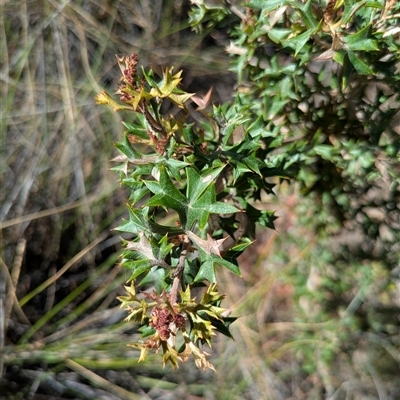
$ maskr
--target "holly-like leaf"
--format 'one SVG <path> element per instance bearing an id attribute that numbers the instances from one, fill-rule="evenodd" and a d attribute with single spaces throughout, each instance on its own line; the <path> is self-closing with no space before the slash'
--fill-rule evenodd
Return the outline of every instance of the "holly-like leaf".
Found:
<path id="1" fill-rule="evenodd" d="M 154 259 L 153 251 L 150 243 L 148 239 L 143 231 L 139 231 L 139 240 L 138 242 L 128 241 L 127 244 L 126 249 L 129 250 L 133 250 L 140 253 L 150 260 Z"/>
<path id="2" fill-rule="evenodd" d="M 145 225 L 147 225 L 143 218 L 142 214 L 142 210 L 136 209 L 134 209 L 128 206 L 129 216 L 129 220 L 118 226 L 115 230 L 137 234 L 140 232 L 146 232 L 150 233 L 150 232 L 149 228 Z"/>
<path id="3" fill-rule="evenodd" d="M 159 97 L 166 97 L 170 95 L 173 91 L 178 86 L 182 79 L 181 77 L 182 71 L 180 71 L 172 76 L 173 68 L 168 69 L 170 70 L 166 69 L 163 73 L 162 81 L 157 84 L 154 83 L 154 88 L 152 88 L 150 92 L 154 97 L 158 96 Z"/>
<path id="4" fill-rule="evenodd" d="M 144 181 L 144 182 L 150 191 L 156 195 L 151 197 L 146 204 L 148 206 L 159 206 L 173 209 L 177 212 L 180 218 L 181 225 L 185 227 L 186 221 L 187 198 L 174 186 L 167 172 L 165 166 L 161 165 L 159 167 L 160 175 L 159 182 L 155 181 Z"/>
<path id="5" fill-rule="evenodd" d="M 297 9 L 300 14 L 302 18 L 302 22 L 304 22 L 306 26 L 309 30 L 314 31 L 318 29 L 318 25 L 319 23 L 314 14 L 312 0 L 308 0 L 305 4 L 300 3 L 295 0 L 291 0 L 287 3 L 294 8 Z"/>
<path id="6" fill-rule="evenodd" d="M 203 251 L 207 254 L 210 255 L 215 254 L 213 255 L 221 256 L 220 249 L 221 245 L 229 238 L 226 238 L 218 240 L 213 239 L 208 233 L 207 236 L 207 240 L 205 240 L 201 238 L 192 232 L 191 231 L 187 231 L 186 233 L 199 250 L 201 249 Z"/>
<path id="7" fill-rule="evenodd" d="M 348 51 L 347 54 L 350 61 L 357 73 L 361 75 L 374 75 L 374 71 L 352 51 Z"/>
<path id="8" fill-rule="evenodd" d="M 157 164 L 160 165 L 164 165 L 171 176 L 174 179 L 178 182 L 182 180 L 182 176 L 181 172 L 183 168 L 187 167 L 190 163 L 186 162 L 172 158 L 162 158 L 164 157 L 160 158 Z"/>
<path id="9" fill-rule="evenodd" d="M 168 98 L 177 105 L 182 108 L 184 107 L 184 104 L 193 94 L 185 92 L 177 88 L 182 79 L 181 77 L 182 71 L 180 71 L 172 76 L 173 68 L 170 69 L 166 69 L 163 73 L 162 81 L 158 85 L 153 81 L 153 87 L 150 92 L 151 95 L 155 97 Z"/>
<path id="10" fill-rule="evenodd" d="M 282 45 L 290 47 L 295 50 L 295 56 L 298 56 L 297 55 L 304 46 L 317 31 L 318 30 L 318 26 L 317 26 L 302 33 L 289 39 L 282 41 Z"/>
<path id="11" fill-rule="evenodd" d="M 129 95 L 129 99 L 125 100 L 124 103 L 127 104 L 131 105 L 134 111 L 137 111 L 139 104 L 141 104 L 142 100 L 151 100 L 154 96 L 150 93 L 147 92 L 144 87 L 140 87 L 139 91 L 136 90 L 130 87 L 126 86 L 123 91 L 117 91 L 117 94 L 124 95 Z"/>
<path id="12" fill-rule="evenodd" d="M 187 180 L 187 197 L 191 203 L 195 203 L 201 196 L 209 186 L 215 182 L 215 180 L 224 168 L 224 166 L 213 169 L 208 169 L 199 174 L 198 170 L 194 167 L 186 168 Z"/>
<path id="13" fill-rule="evenodd" d="M 131 270 L 132 274 L 129 280 L 136 279 L 139 275 L 146 274 L 143 279 L 144 279 L 150 271 L 152 267 L 156 266 L 164 268 L 168 268 L 171 266 L 163 259 L 168 255 L 174 244 L 168 242 L 168 238 L 166 234 L 158 243 L 153 237 L 149 239 L 144 232 L 139 232 L 139 241 L 126 241 L 126 250 L 123 254 L 123 258 L 121 262 L 122 266 Z"/>
<path id="14" fill-rule="evenodd" d="M 130 286 L 124 286 L 128 296 L 120 296 L 116 298 L 121 302 L 121 308 L 126 309 L 129 313 L 128 317 L 124 318 L 127 322 L 133 318 L 136 322 L 143 324 L 147 316 L 147 309 L 151 304 L 144 299 L 139 300 L 137 297 L 136 292 L 134 285 L 134 281 L 133 280 Z"/>
<path id="15" fill-rule="evenodd" d="M 379 50 L 378 41 L 371 38 L 371 25 L 367 25 L 362 29 L 351 35 L 343 37 L 343 41 L 344 41 L 348 50 L 353 51 L 367 51 L 365 52 L 375 51 Z"/>
<path id="16" fill-rule="evenodd" d="M 179 361 L 183 362 L 182 361 L 182 359 L 178 353 L 176 349 L 166 344 L 165 349 L 163 346 L 163 351 L 164 351 L 162 359 L 163 361 L 163 367 L 165 367 L 167 363 L 170 363 L 173 369 L 176 367 L 177 369 L 179 366 Z"/>
<path id="17" fill-rule="evenodd" d="M 133 302 L 140 302 L 140 301 L 137 297 L 136 293 L 136 289 L 134 283 L 132 282 L 130 286 L 125 286 L 125 291 L 126 289 L 127 296 L 121 296 L 117 298 L 122 302 L 121 306 L 122 308 L 126 307 L 132 303 Z"/>
<path id="18" fill-rule="evenodd" d="M 203 294 L 202 298 L 199 303 L 196 303 L 195 299 L 191 299 L 190 286 L 188 286 L 185 292 L 181 292 L 182 303 L 179 306 L 180 311 L 187 314 L 191 323 L 190 336 L 194 342 L 200 340 L 211 345 L 211 340 L 217 330 L 223 331 L 223 333 L 230 337 L 229 329 L 229 318 L 225 317 L 224 313 L 228 311 L 218 306 L 225 296 L 219 293 L 216 285 L 212 283 Z M 185 331 L 183 337 L 189 339 Z"/>
<path id="19" fill-rule="evenodd" d="M 135 260 L 123 259 L 121 261 L 121 266 L 128 269 L 132 272 L 130 277 L 128 281 L 130 281 L 134 280 L 139 276 L 143 274 L 148 273 L 152 267 L 149 260 L 147 259 L 139 259 Z"/>
<path id="20" fill-rule="evenodd" d="M 357 11 L 359 8 L 363 6 L 366 2 L 366 0 L 359 2 L 356 0 L 344 0 L 344 10 L 341 19 L 343 25 L 346 25 Z"/>
<path id="21" fill-rule="evenodd" d="M 196 110 L 196 111 L 200 111 L 205 109 L 209 104 L 213 88 L 210 88 L 206 95 L 202 97 L 192 96 L 191 99 L 198 107 Z"/>
<path id="22" fill-rule="evenodd" d="M 215 283 L 216 281 L 215 268 L 214 261 L 210 255 L 207 255 L 203 252 L 199 250 L 199 252 L 201 256 L 201 265 L 194 279 L 194 282 L 201 282 L 205 280 L 209 282 Z"/>
<path id="23" fill-rule="evenodd" d="M 157 249 L 157 253 L 156 255 L 158 259 L 164 260 L 170 252 L 174 245 L 173 243 L 169 242 L 168 237 L 168 235 L 164 235 L 160 241 L 159 241 Z"/>
<path id="24" fill-rule="evenodd" d="M 202 239 L 192 232 L 188 231 L 186 233 L 197 249 L 198 249 L 201 261 L 201 265 L 195 279 L 195 283 L 204 280 L 208 280 L 209 282 L 216 283 L 215 266 L 217 264 L 221 265 L 227 268 L 236 275 L 241 276 L 240 271 L 238 266 L 221 257 L 220 248 L 221 246 L 228 238 L 217 240 L 208 235 L 206 240 Z"/>
<path id="25" fill-rule="evenodd" d="M 201 230 L 205 227 L 210 213 L 217 213 L 222 214 L 233 213 L 239 211 L 233 206 L 228 204 L 216 202 L 215 186 L 215 180 L 224 166 L 213 169 L 208 169 L 199 174 L 194 167 L 186 168 L 187 180 L 187 197 L 182 194 L 174 185 L 166 170 L 165 166 L 161 165 L 159 166 L 160 175 L 159 182 L 155 181 L 144 181 L 149 190 L 156 195 L 146 202 L 146 206 L 159 206 L 167 208 L 171 208 L 177 212 L 179 216 L 181 225 L 185 229 L 191 229 L 197 221 Z"/>
<path id="26" fill-rule="evenodd" d="M 274 42 L 278 44 L 285 40 L 292 32 L 293 31 L 291 29 L 283 28 L 278 27 L 280 28 L 276 28 L 270 29 L 267 33 L 269 38 Z"/>
<path id="27" fill-rule="evenodd" d="M 201 369 L 206 370 L 207 368 L 212 369 L 215 373 L 215 368 L 206 358 L 209 354 L 201 350 L 195 345 L 186 332 L 183 333 L 185 349 L 181 354 L 184 363 L 186 362 L 190 355 L 194 358 L 196 366 Z"/>
<path id="28" fill-rule="evenodd" d="M 182 234 L 183 230 L 179 228 L 171 226 L 167 226 L 161 225 L 151 220 L 151 219 L 148 215 L 149 208 L 145 207 L 141 209 L 131 208 L 129 205 L 128 208 L 130 219 L 119 226 L 115 230 L 132 233 L 137 235 L 141 232 L 146 232 L 148 235 L 155 234 L 163 235 L 168 234 L 175 235 Z"/>
<path id="29" fill-rule="evenodd" d="M 186 101 L 190 99 L 193 95 L 192 93 L 188 93 L 182 92 L 184 93 L 171 93 L 168 97 L 169 101 L 170 100 L 179 107 L 182 108 L 186 107 L 184 105 Z"/>
<path id="30" fill-rule="evenodd" d="M 209 207 L 215 200 L 216 196 L 214 186 L 209 186 L 199 199 L 188 205 L 188 209 L 187 218 L 186 228 L 192 227 L 197 221 L 200 229 L 204 229 L 208 221 L 209 215 L 210 214 Z"/>
<path id="31" fill-rule="evenodd" d="M 226 214 L 238 212 L 238 209 L 231 205 L 223 203 L 216 202 L 215 181 L 224 168 L 224 166 L 205 170 L 200 173 L 194 168 L 187 168 L 187 197 L 188 197 L 186 229 L 191 229 L 197 220 L 200 229 L 204 229 L 208 221 L 209 213 Z"/>
<path id="32" fill-rule="evenodd" d="M 102 90 L 95 96 L 96 104 L 101 104 L 106 105 L 112 109 L 113 111 L 130 110 L 132 109 L 128 106 L 117 103 L 108 93 L 103 90 Z"/>
<path id="33" fill-rule="evenodd" d="M 124 137 L 122 141 L 117 143 L 115 143 L 115 145 L 121 153 L 122 153 L 127 156 L 128 160 L 135 159 L 141 156 L 140 155 L 136 150 L 134 150 L 126 135 L 124 135 Z"/>
<path id="34" fill-rule="evenodd" d="M 230 214 L 235 213 L 240 211 L 234 206 L 230 204 L 222 202 L 214 202 L 205 207 L 206 208 L 204 209 L 210 213 L 219 214 Z M 212 187 L 213 192 L 214 191 L 214 187 Z M 199 223 L 200 228 L 202 228 L 202 225 L 201 227 Z"/>
<path id="35" fill-rule="evenodd" d="M 216 284 L 211 284 L 203 294 L 200 304 L 207 305 L 219 305 L 221 302 L 225 297 L 225 295 L 221 294 L 218 292 L 218 288 Z"/>
<path id="36" fill-rule="evenodd" d="M 236 321 L 237 317 L 224 317 L 222 321 L 218 320 L 216 320 L 212 322 L 217 331 L 230 338 L 233 339 L 233 337 L 230 331 L 229 332 L 229 327 L 232 323 Z"/>
<path id="37" fill-rule="evenodd" d="M 198 312 L 194 312 L 189 314 L 192 325 L 191 333 L 193 334 L 194 338 L 194 342 L 201 340 L 202 342 L 206 342 L 211 347 L 211 338 L 216 335 L 214 331 L 216 328 L 212 324 L 210 320 L 201 317 Z"/>
<path id="38" fill-rule="evenodd" d="M 131 191 L 129 199 L 132 204 L 135 204 L 149 192 L 146 186 L 141 182 L 134 178 L 130 177 L 126 178 L 121 179 L 121 183 L 126 186 L 130 188 Z"/>
<path id="39" fill-rule="evenodd" d="M 155 83 L 154 78 L 154 72 L 152 70 L 146 71 L 145 68 L 142 67 L 142 73 L 148 84 L 152 87 L 154 84 Z"/>
<path id="40" fill-rule="evenodd" d="M 122 122 L 126 129 L 126 134 L 133 135 L 139 139 L 143 141 L 149 141 L 149 137 L 147 132 L 145 120 L 143 115 L 139 114 L 138 114 L 137 118 L 141 123 L 141 125 L 134 124 L 123 122 Z"/>

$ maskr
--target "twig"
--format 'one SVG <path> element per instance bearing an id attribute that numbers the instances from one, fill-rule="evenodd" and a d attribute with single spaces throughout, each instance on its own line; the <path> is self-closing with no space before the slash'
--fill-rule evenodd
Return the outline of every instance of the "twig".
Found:
<path id="1" fill-rule="evenodd" d="M 175 269 L 170 276 L 174 278 L 172 287 L 171 292 L 170 300 L 172 305 L 177 302 L 177 296 L 180 283 L 183 289 L 183 285 L 182 278 L 185 262 L 186 256 L 190 241 L 187 235 L 185 235 L 183 240 L 181 254 L 178 263 L 175 268 Z"/>

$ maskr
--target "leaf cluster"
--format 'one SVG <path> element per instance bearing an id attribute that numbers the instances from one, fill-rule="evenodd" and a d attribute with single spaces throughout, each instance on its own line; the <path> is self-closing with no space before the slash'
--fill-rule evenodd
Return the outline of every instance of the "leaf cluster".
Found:
<path id="1" fill-rule="evenodd" d="M 216 330 L 229 336 L 229 324 L 219 303 L 223 297 L 216 290 L 218 268 L 224 267 L 240 277 L 237 258 L 253 241 L 257 224 L 273 228 L 274 213 L 256 207 L 264 192 L 272 195 L 274 184 L 280 179 L 291 179 L 298 183 L 303 192 L 316 198 L 314 226 L 326 235 L 336 226 L 361 220 L 366 235 L 378 237 L 380 226 L 369 219 L 368 206 L 378 203 L 384 209 L 386 225 L 395 238 L 396 220 L 391 217 L 394 205 L 399 203 L 399 122 L 400 104 L 398 6 L 394 1 L 333 0 L 325 1 L 248 1 L 242 9 L 230 3 L 195 0 L 190 16 L 192 26 L 198 30 L 230 24 L 231 43 L 226 51 L 232 56 L 232 69 L 237 72 L 239 85 L 233 102 L 221 105 L 209 105 L 210 91 L 203 99 L 180 89 L 181 73 L 167 68 L 159 80 L 151 70 L 138 72 L 138 56 L 118 58 L 122 74 L 117 101 L 102 90 L 96 101 L 117 110 L 132 111 L 132 120 L 124 123 L 126 129 L 122 140 L 115 145 L 122 154 L 113 160 L 118 163 L 113 169 L 120 174 L 120 182 L 131 190 L 128 205 L 129 217 L 116 230 L 130 234 L 120 264 L 130 270 L 132 284 L 153 285 L 155 294 L 121 300 L 131 315 L 141 326 L 146 342 L 140 344 L 142 361 L 150 349 L 163 349 L 163 362 L 176 366 L 191 355 L 201 368 L 213 368 L 197 345 L 201 342 L 210 345 Z M 399 256 L 391 238 L 381 251 L 385 261 L 394 266 Z M 191 298 L 191 291 L 199 287 L 206 291 L 199 302 Z M 372 189 L 383 185 L 389 190 L 378 200 Z M 176 346 L 175 337 L 180 330 L 184 346 Z"/>
<path id="2" fill-rule="evenodd" d="M 300 369 L 301 382 L 319 376 L 321 385 L 332 396 L 340 391 L 339 371 L 343 371 L 342 381 L 346 381 L 352 368 L 359 374 L 358 367 L 343 368 L 343 359 L 355 360 L 355 353 L 364 352 L 376 366 L 382 357 L 375 355 L 368 340 L 364 350 L 362 342 L 365 337 L 379 338 L 381 347 L 398 349 L 398 321 L 391 317 L 400 311 L 391 294 L 398 278 L 400 227 L 400 180 L 400 85 L 399 81 L 400 51 L 400 3 L 395 1 L 334 0 L 276 1 L 249 0 L 240 9 L 227 2 L 220 13 L 221 28 L 226 14 L 237 21 L 230 29 L 231 43 L 226 49 L 232 58 L 231 67 L 237 74 L 239 82 L 237 102 L 248 109 L 249 120 L 255 121 L 274 146 L 274 150 L 268 154 L 268 159 L 291 176 L 292 180 L 305 196 L 299 198 L 295 221 L 282 240 L 283 251 L 274 251 L 271 256 L 288 267 L 278 273 L 282 281 L 290 285 L 293 315 L 288 318 L 307 327 L 302 332 L 297 330 L 287 336 L 283 328 L 282 336 L 284 356 L 275 364 L 273 358 L 279 351 L 268 357 L 269 368 L 278 370 L 288 386 Z M 205 9 L 205 16 L 195 21 L 196 29 L 207 27 L 207 0 L 196 2 L 193 7 Z M 268 321 L 279 326 L 270 341 L 276 343 L 282 320 L 287 322 L 286 315 L 277 318 L 270 315 Z M 301 249 L 301 258 L 294 260 L 290 258 L 290 241 Z M 398 358 L 390 373 L 398 372 Z M 296 369 L 291 370 L 294 359 L 300 361 Z M 297 223 L 300 231 L 291 239 Z M 291 349 L 295 354 L 284 361 Z M 256 303 L 254 312 L 259 311 L 260 304 Z M 314 322 L 316 330 L 309 329 Z M 380 379 L 386 372 L 380 370 Z"/>
<path id="3" fill-rule="evenodd" d="M 181 72 L 174 73 L 172 68 L 164 71 L 161 79 L 157 80 L 152 71 L 137 72 L 137 54 L 118 59 L 123 76 L 117 93 L 119 102 L 102 90 L 95 99 L 100 104 L 105 104 L 115 111 L 132 111 L 132 121 L 124 122 L 125 130 L 124 137 L 116 145 L 121 154 L 115 158 L 113 170 L 119 173 L 121 184 L 129 188 L 131 193 L 127 204 L 129 217 L 115 229 L 131 236 L 124 241 L 125 248 L 119 263 L 131 272 L 132 287 L 127 288 L 128 296 L 119 298 L 129 313 L 128 319 L 138 322 L 146 337 L 151 331 L 152 337 L 139 346 L 142 350 L 141 361 L 145 358 L 149 350 L 163 348 L 165 365 L 169 361 L 173 366 L 193 355 L 198 366 L 212 368 L 205 356 L 196 346 L 197 341 L 210 345 L 216 330 L 230 337 L 228 326 L 234 319 L 222 316 L 225 310 L 219 306 L 223 297 L 216 289 L 218 267 L 224 267 L 236 275 L 241 276 L 237 261 L 238 256 L 253 242 L 256 223 L 273 228 L 273 211 L 259 210 L 251 204 L 260 199 L 262 192 L 272 193 L 273 184 L 271 178 L 285 175 L 277 166 L 265 161 L 273 146 L 258 125 L 258 121 L 250 123 L 247 107 L 208 105 L 211 92 L 202 99 L 180 89 Z M 181 327 L 185 346 L 179 350 L 166 339 L 176 335 L 175 315 L 180 315 L 189 322 L 189 328 Z M 150 302 L 146 295 L 140 299 L 136 296 L 135 285 L 137 281 L 140 286 L 152 285 L 156 291 Z M 151 313 L 162 310 L 166 322 L 157 328 Z M 191 297 L 191 288 L 206 287 L 199 303 Z M 190 106 L 190 101 L 198 105 L 197 111 Z"/>
<path id="4" fill-rule="evenodd" d="M 236 25 L 230 29 L 231 42 L 226 50 L 232 57 L 232 69 L 237 73 L 239 85 L 236 103 L 248 108 L 249 120 L 258 121 L 258 126 L 268 138 L 275 148 L 271 155 L 271 161 L 300 184 L 303 193 L 314 195 L 321 208 L 326 208 L 342 224 L 364 221 L 360 227 L 366 235 L 378 235 L 379 228 L 364 211 L 368 208 L 379 206 L 385 214 L 385 222 L 391 233 L 398 238 L 392 210 L 400 197 L 399 187 L 400 131 L 400 83 L 399 74 L 400 56 L 399 3 L 394 1 L 332 0 L 323 1 L 311 0 L 304 2 L 295 0 L 275 1 L 249 0 L 241 10 L 226 3 L 222 14 L 236 17 Z M 194 10 L 201 8 L 206 10 L 205 16 L 195 21 L 196 29 L 207 24 L 207 1 L 200 1 L 193 5 Z M 376 199 L 376 187 L 384 188 L 385 196 Z M 397 256 L 386 258 L 393 268 Z M 328 227 L 326 222 L 318 224 L 323 232 Z M 390 245 L 381 253 L 391 254 Z"/>

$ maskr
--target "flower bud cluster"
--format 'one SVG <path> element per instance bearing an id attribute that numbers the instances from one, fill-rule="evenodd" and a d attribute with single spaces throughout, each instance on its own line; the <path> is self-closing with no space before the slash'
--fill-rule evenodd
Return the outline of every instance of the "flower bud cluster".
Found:
<path id="1" fill-rule="evenodd" d="M 132 94 L 129 93 L 129 85 L 130 89 L 139 90 L 141 85 L 137 85 L 137 66 L 139 61 L 138 59 L 138 55 L 134 53 L 129 56 L 129 57 L 125 56 L 121 58 L 117 57 L 122 74 L 121 80 L 123 81 L 117 93 L 120 94 L 120 100 L 126 103 L 132 100 L 133 98 Z"/>
<path id="2" fill-rule="evenodd" d="M 126 67 L 123 71 L 123 77 L 124 81 L 134 87 L 136 86 L 136 81 L 137 69 L 136 69 L 138 62 L 138 55 L 136 54 L 131 54 L 129 58 L 126 62 Z"/>
<path id="3" fill-rule="evenodd" d="M 175 324 L 176 328 L 181 329 L 185 327 L 185 319 L 183 315 L 172 313 L 168 308 L 162 307 L 154 307 L 151 313 L 151 317 L 150 319 L 149 326 L 157 330 L 158 333 L 161 340 L 165 341 L 169 339 L 171 333 L 170 326 L 171 322 Z"/>

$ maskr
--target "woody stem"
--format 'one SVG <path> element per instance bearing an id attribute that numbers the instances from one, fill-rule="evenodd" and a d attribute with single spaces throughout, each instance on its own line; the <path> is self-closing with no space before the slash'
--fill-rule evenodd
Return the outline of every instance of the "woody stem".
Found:
<path id="1" fill-rule="evenodd" d="M 182 248 L 178 263 L 175 269 L 170 276 L 174 278 L 171 293 L 171 297 L 170 297 L 172 305 L 177 303 L 178 293 L 179 288 L 180 284 L 183 287 L 182 277 L 183 273 L 186 256 L 188 247 L 189 247 L 190 241 L 186 234 L 183 240 Z"/>

